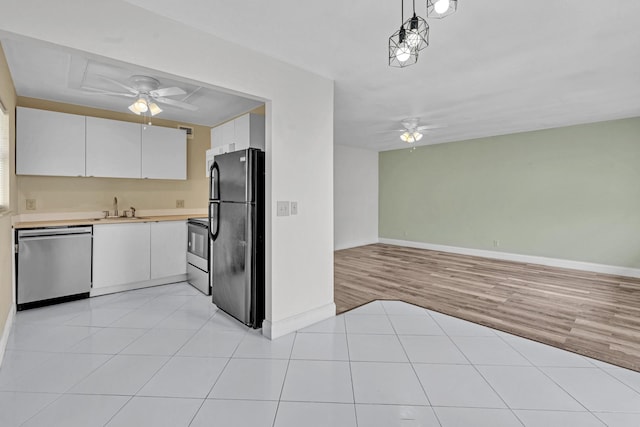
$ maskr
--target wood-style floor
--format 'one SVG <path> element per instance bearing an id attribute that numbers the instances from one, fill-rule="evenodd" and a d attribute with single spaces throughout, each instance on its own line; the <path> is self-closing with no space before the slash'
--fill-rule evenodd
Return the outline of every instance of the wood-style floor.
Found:
<path id="1" fill-rule="evenodd" d="M 335 302 L 340 313 L 377 299 L 401 300 L 433 310 L 524 337 L 640 372 L 640 279 L 558 268 L 381 244 L 375 244 L 335 252 Z"/>

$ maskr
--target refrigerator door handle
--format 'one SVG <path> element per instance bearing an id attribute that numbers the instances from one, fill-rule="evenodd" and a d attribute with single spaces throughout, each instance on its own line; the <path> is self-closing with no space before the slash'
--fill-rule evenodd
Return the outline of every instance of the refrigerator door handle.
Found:
<path id="1" fill-rule="evenodd" d="M 220 170 L 217 162 L 214 161 L 210 169 L 210 186 L 209 193 L 210 199 L 220 200 L 220 180 L 219 176 L 220 174 Z M 216 188 L 214 192 L 214 184 Z M 214 175 L 214 171 L 217 173 Z"/>
<path id="2" fill-rule="evenodd" d="M 208 213 L 209 225 L 209 234 L 212 241 L 216 240 L 219 234 L 220 208 L 220 201 L 211 201 L 209 205 Z M 212 220 L 212 208 L 216 208 L 215 221 L 215 228 Z M 215 233 L 213 230 L 215 229 Z"/>

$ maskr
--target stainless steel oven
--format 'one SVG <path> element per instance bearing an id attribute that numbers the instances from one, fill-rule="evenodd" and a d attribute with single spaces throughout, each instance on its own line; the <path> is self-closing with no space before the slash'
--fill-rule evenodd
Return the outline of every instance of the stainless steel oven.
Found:
<path id="1" fill-rule="evenodd" d="M 210 295 L 211 291 L 209 277 L 210 245 L 207 219 L 188 219 L 188 226 L 187 264 L 187 281 L 206 295 Z"/>

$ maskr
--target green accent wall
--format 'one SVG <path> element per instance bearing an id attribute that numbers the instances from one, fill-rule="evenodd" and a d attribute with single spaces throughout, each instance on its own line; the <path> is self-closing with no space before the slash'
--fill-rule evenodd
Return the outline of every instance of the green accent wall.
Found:
<path id="1" fill-rule="evenodd" d="M 627 119 L 522 133 L 383 152 L 379 156 L 379 237 L 461 247 L 556 258 L 635 268 L 640 268 L 640 118 Z"/>

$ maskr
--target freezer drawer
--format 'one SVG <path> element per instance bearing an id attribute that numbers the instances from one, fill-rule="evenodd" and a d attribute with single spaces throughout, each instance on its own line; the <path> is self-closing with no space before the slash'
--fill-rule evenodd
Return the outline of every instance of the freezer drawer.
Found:
<path id="1" fill-rule="evenodd" d="M 91 227 L 83 229 L 44 230 L 40 235 L 31 230 L 18 231 L 17 279 L 17 297 L 18 309 L 28 308 L 29 303 L 83 294 L 87 296 L 91 289 L 91 270 L 92 240 Z"/>
<path id="2" fill-rule="evenodd" d="M 209 274 L 206 272 L 190 264 L 187 264 L 187 281 L 193 286 L 200 291 L 206 295 L 210 295 L 210 289 Z"/>

